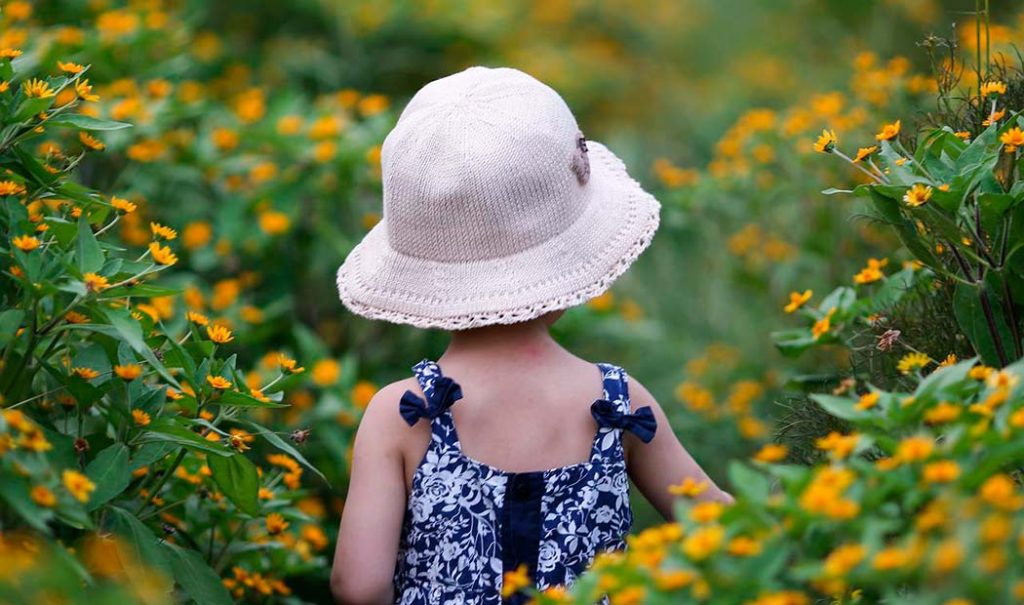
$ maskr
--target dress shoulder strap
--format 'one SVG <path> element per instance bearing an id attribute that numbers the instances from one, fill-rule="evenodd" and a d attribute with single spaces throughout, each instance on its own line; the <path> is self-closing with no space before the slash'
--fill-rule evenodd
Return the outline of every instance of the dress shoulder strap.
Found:
<path id="1" fill-rule="evenodd" d="M 624 413 L 629 413 L 631 404 L 629 398 L 627 373 L 623 368 L 614 364 L 606 362 L 599 362 L 598 365 L 602 370 L 604 398 L 615 404 L 615 409 Z"/>
<path id="2" fill-rule="evenodd" d="M 604 389 L 604 398 L 596 400 L 591 406 L 591 414 L 601 427 L 629 430 L 646 443 L 653 438 L 657 427 L 657 423 L 650 406 L 644 406 L 630 414 L 631 406 L 628 389 L 628 376 L 625 370 L 619 366 L 600 361 L 598 365 L 602 370 Z"/>
<path id="3" fill-rule="evenodd" d="M 411 427 L 421 418 L 427 418 L 433 420 L 445 413 L 452 404 L 463 396 L 460 385 L 449 377 L 443 375 L 439 365 L 429 358 L 425 358 L 411 367 L 423 391 L 424 397 L 419 396 L 411 390 L 406 390 L 401 399 L 400 406 L 400 412 L 402 416 Z"/>

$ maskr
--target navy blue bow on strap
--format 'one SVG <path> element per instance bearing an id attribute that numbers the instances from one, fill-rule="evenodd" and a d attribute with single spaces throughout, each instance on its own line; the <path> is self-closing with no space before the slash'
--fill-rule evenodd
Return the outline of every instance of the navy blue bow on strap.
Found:
<path id="1" fill-rule="evenodd" d="M 618 409 L 614 403 L 606 399 L 599 399 L 594 401 L 591 407 L 591 414 L 600 426 L 625 429 L 632 432 L 645 443 L 649 443 L 655 434 L 657 423 L 650 406 L 645 406 L 638 409 L 633 413 L 627 414 Z"/>
<path id="2" fill-rule="evenodd" d="M 421 418 L 425 417 L 432 420 L 441 414 L 457 400 L 463 397 L 460 385 L 448 376 L 440 376 L 434 380 L 430 396 L 428 402 L 410 390 L 406 390 L 401 399 L 400 406 L 400 414 L 411 427 Z"/>

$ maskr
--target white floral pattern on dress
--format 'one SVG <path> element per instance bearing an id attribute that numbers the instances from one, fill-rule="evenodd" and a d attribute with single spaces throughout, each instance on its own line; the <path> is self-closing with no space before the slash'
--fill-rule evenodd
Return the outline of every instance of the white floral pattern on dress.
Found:
<path id="1" fill-rule="evenodd" d="M 402 529 L 399 554 L 394 577 L 397 599 L 399 605 L 500 605 L 503 572 L 499 521 L 510 473 L 464 456 L 449 408 L 432 420 L 432 438 L 414 477 Z M 623 550 L 633 521 L 629 501 L 629 485 L 621 439 L 622 429 L 601 425 L 596 431 L 588 461 L 544 471 L 544 492 L 541 499 L 542 533 L 537 560 L 536 587 L 542 589 L 558 585 L 571 586 L 600 550 Z M 628 380 L 625 370 L 612 364 L 599 362 L 605 397 L 622 413 L 629 413 Z M 438 363 L 425 358 L 412 367 L 428 401 L 432 400 L 434 380 L 442 375 Z"/>

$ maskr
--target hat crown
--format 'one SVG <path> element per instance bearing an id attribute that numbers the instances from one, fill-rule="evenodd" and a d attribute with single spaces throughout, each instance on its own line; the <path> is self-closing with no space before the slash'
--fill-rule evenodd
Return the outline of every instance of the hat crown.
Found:
<path id="1" fill-rule="evenodd" d="M 384 204 L 384 220 L 390 245 L 401 254 L 439 262 L 461 262 L 505 257 L 535 246 L 566 230 L 587 205 L 589 190 L 578 166 L 587 156 L 574 115 L 557 92 L 531 76 L 513 68 L 489 68 L 476 66 L 429 83 L 414 95 L 383 144 L 381 156 Z"/>

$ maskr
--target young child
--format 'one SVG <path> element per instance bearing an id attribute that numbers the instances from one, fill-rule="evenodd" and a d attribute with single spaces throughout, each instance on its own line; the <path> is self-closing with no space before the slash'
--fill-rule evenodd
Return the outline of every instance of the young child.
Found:
<path id="1" fill-rule="evenodd" d="M 567 105 L 554 90 L 516 69 L 473 67 L 427 84 L 412 98 L 382 146 L 384 217 L 348 255 L 337 276 L 340 298 L 351 311 L 369 318 L 451 331 L 450 347 L 436 360 L 425 358 L 412 366 L 412 376 L 381 388 L 369 402 L 355 441 L 350 484 L 340 526 L 330 585 L 341 603 L 490 604 L 523 602 L 523 591 L 502 597 L 505 574 L 524 574 L 538 589 L 571 584 L 601 550 L 625 548 L 630 527 L 629 478 L 667 520 L 673 516 L 668 486 L 689 478 L 709 485 L 699 498 L 730 502 L 732 497 L 715 486 L 678 441 L 654 396 L 622 368 L 610 362 L 591 363 L 577 357 L 553 340 L 548 329 L 566 309 L 603 293 L 648 246 L 659 223 L 660 204 L 629 177 L 621 161 L 604 146 L 585 139 Z"/>

